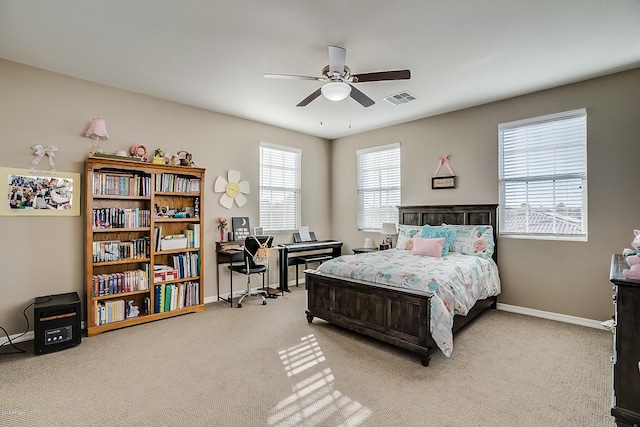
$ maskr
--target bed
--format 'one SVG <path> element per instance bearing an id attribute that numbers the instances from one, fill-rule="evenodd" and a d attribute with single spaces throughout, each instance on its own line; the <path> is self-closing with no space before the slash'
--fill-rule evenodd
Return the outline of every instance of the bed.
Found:
<path id="1" fill-rule="evenodd" d="M 440 303 L 432 300 L 434 293 L 427 288 L 419 290 L 366 281 L 359 278 L 341 277 L 336 274 L 317 270 L 306 270 L 305 275 L 305 284 L 307 291 L 306 319 L 310 324 L 316 317 L 350 330 L 411 351 L 418 355 L 423 366 L 428 366 L 432 353 L 442 343 L 436 341 L 431 331 L 440 329 L 432 315 L 432 301 L 436 306 Z M 407 226 L 421 226 L 425 225 L 440 226 L 444 224 L 455 226 L 467 225 L 490 226 L 494 246 L 491 261 L 497 270 L 496 205 L 473 205 L 399 206 L 399 224 Z M 488 308 L 495 308 L 500 284 L 494 294 L 472 302 L 463 315 L 451 316 L 451 335 Z M 336 262 L 348 261 L 369 254 L 341 256 Z M 335 271 L 336 265 L 323 265 L 322 270 Z M 390 261 L 392 254 L 388 253 L 384 256 Z"/>

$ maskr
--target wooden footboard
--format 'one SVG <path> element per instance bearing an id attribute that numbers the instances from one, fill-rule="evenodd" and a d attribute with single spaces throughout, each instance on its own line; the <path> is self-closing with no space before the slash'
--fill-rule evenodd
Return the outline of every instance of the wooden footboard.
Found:
<path id="1" fill-rule="evenodd" d="M 315 316 L 331 323 L 417 353 L 423 365 L 427 366 L 431 357 L 431 352 L 435 346 L 429 332 L 430 310 L 430 294 L 389 286 L 356 281 L 349 281 L 314 271 L 305 271 L 305 286 L 307 290 L 307 305 L 306 316 L 310 324 Z"/>

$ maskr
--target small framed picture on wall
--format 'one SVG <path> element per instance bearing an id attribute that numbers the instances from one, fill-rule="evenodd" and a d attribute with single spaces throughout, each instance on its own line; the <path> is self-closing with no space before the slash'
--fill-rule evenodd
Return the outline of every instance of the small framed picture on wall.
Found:
<path id="1" fill-rule="evenodd" d="M 451 189 L 456 188 L 456 176 L 447 176 L 443 177 L 432 177 L 432 189 Z"/>

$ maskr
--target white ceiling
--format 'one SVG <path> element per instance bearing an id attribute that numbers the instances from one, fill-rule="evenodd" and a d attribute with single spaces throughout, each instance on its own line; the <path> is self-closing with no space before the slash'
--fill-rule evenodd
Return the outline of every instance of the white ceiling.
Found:
<path id="1" fill-rule="evenodd" d="M 339 0 L 0 0 L 0 58 L 95 82 L 330 139 L 335 138 L 536 91 L 640 66 L 640 0 Z M 355 86 L 377 103 L 366 109 L 352 99 L 333 103 L 320 97 L 304 108 L 295 105 L 322 85 L 317 81 L 264 79 L 263 72 L 317 76 L 328 62 L 327 46 L 336 45 L 347 48 L 346 64 L 355 73 L 403 69 L 411 69 L 412 80 L 360 83 Z M 417 101 L 398 106 L 388 104 L 383 97 L 405 91 L 417 96 Z"/>

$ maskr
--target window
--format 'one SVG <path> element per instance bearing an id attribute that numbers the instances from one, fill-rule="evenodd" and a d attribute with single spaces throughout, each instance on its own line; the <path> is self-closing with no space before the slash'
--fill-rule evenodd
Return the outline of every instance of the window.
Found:
<path id="1" fill-rule="evenodd" d="M 538 238 L 542 239 L 587 241 L 587 192 L 586 109 L 581 109 L 545 116 L 512 122 L 499 125 L 499 174 L 500 208 L 500 237 Z"/>
<path id="2" fill-rule="evenodd" d="M 260 143 L 260 225 L 264 230 L 269 232 L 278 231 L 298 230 L 300 221 L 300 200 L 301 150 L 272 144 Z"/>
<path id="3" fill-rule="evenodd" d="M 359 204 L 358 209 L 358 230 L 380 230 L 383 222 L 398 223 L 398 211 L 397 207 L 401 202 L 401 183 L 400 144 L 391 144 L 383 146 L 360 150 L 357 151 L 357 168 Z"/>

